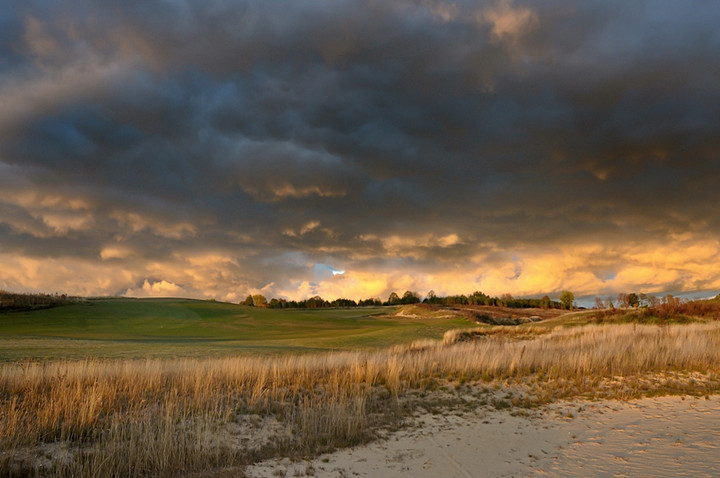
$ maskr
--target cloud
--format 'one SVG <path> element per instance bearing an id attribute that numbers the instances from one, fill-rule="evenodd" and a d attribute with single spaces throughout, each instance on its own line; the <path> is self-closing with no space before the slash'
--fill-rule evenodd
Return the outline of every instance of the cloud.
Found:
<path id="1" fill-rule="evenodd" d="M 152 291 L 172 283 L 194 297 L 241 298 L 250 290 L 296 298 L 311 294 L 360 298 L 402 290 L 534 294 L 570 289 L 583 294 L 629 290 L 690 290 L 719 287 L 711 267 L 718 253 L 712 240 L 720 235 L 716 209 L 720 199 L 718 55 L 720 40 L 715 23 L 720 6 L 712 0 L 670 1 L 541 0 L 354 2 L 223 2 L 199 2 L 65 2 L 54 4 L 15 2 L 0 17 L 0 249 L 7 259 L 0 271 L 0 285 L 10 288 L 96 294 Z M 317 276 L 316 264 L 325 264 L 346 274 Z"/>
<path id="2" fill-rule="evenodd" d="M 192 295 L 188 290 L 176 284 L 162 280 L 151 283 L 146 279 L 141 287 L 127 290 L 123 295 L 131 297 L 187 297 Z"/>
<path id="3" fill-rule="evenodd" d="M 539 20 L 537 13 L 531 8 L 522 6 L 514 7 L 511 0 L 501 0 L 493 4 L 489 5 L 483 8 L 477 15 L 479 22 L 491 24 L 491 40 L 497 42 L 505 42 L 511 47 L 515 47 L 521 38 L 528 32 L 537 27 Z"/>

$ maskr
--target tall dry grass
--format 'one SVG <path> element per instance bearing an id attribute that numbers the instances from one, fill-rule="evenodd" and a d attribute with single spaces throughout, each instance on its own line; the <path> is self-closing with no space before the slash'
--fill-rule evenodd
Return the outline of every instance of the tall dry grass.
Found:
<path id="1" fill-rule="evenodd" d="M 378 352 L 359 352 L 297 357 L 152 360 L 97 360 L 0 364 L 0 476 L 174 476 L 180 473 L 241 467 L 260 458 L 275 455 L 304 455 L 369 440 L 375 428 L 395 423 L 423 401 L 413 392 L 431 390 L 448 383 L 523 385 L 537 402 L 578 395 L 626 396 L 648 392 L 647 377 L 655 377 L 654 391 L 716 392 L 720 387 L 720 323 L 671 326 L 614 325 L 578 327 L 518 338 L 509 333 L 495 333 L 471 342 L 428 343 Z M 247 429 L 247 417 L 255 417 L 259 424 L 271 419 L 282 425 L 269 441 L 248 444 L 248 436 L 262 432 L 261 424 Z"/>

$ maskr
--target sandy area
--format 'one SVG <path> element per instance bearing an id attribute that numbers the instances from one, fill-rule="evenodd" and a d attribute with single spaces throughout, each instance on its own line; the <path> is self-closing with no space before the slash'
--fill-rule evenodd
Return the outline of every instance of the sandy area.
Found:
<path id="1" fill-rule="evenodd" d="M 527 416 L 513 416 L 508 411 L 480 410 L 472 413 L 418 416 L 413 427 L 390 434 L 387 438 L 366 445 L 321 456 L 311 461 L 292 463 L 287 460 L 274 460 L 261 463 L 245 470 L 249 477 L 307 476 L 328 477 L 439 477 L 602 476 L 686 476 L 701 477 L 720 476 L 720 395 L 708 398 L 680 397 L 651 398 L 628 402 L 613 401 L 566 403 L 551 406 Z"/>

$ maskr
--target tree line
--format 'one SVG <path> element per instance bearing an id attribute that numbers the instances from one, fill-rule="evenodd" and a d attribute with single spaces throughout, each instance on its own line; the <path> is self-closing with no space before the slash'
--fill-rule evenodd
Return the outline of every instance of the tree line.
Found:
<path id="1" fill-rule="evenodd" d="M 604 300 L 596 298 L 596 308 L 600 317 L 608 317 L 625 314 L 631 309 L 635 309 L 632 313 L 641 318 L 657 318 L 662 321 L 692 317 L 702 317 L 720 320 L 720 294 L 711 299 L 703 299 L 687 300 L 668 294 L 661 297 L 656 297 L 651 295 L 630 293 L 620 293 L 617 302 L 617 308 L 611 299 Z"/>
<path id="2" fill-rule="evenodd" d="M 482 292 L 477 291 L 469 295 L 453 295 L 442 297 L 435 295 L 434 291 L 430 291 L 424 302 L 431 304 L 447 306 L 462 305 L 475 305 L 494 306 L 514 308 L 541 308 L 564 309 L 570 309 L 574 307 L 574 294 L 569 291 L 562 291 L 559 301 L 552 300 L 547 294 L 541 298 L 516 298 L 509 294 L 504 294 L 499 297 L 495 297 L 487 295 Z"/>
<path id="3" fill-rule="evenodd" d="M 617 301 L 614 303 L 612 298 L 603 299 L 599 297 L 595 297 L 595 308 L 600 309 L 628 308 L 649 307 L 654 307 L 665 304 L 673 304 L 682 299 L 674 297 L 671 293 L 662 297 L 658 297 L 642 293 L 637 293 L 633 292 L 629 293 L 622 292 L 617 295 Z"/>
<path id="4" fill-rule="evenodd" d="M 428 292 L 427 296 L 422 300 L 417 292 L 407 291 L 401 296 L 394 292 L 390 294 L 387 300 L 383 301 L 379 298 L 370 298 L 358 301 L 342 298 L 329 301 L 319 296 L 314 296 L 308 299 L 298 301 L 272 297 L 269 301 L 263 294 L 250 294 L 239 304 L 248 306 L 278 309 L 291 308 L 334 308 L 405 305 L 423 303 L 444 306 L 475 305 L 495 306 L 517 308 L 539 308 L 570 309 L 574 307 L 574 295 L 567 290 L 562 293 L 558 302 L 546 295 L 540 299 L 528 298 L 515 298 L 509 294 L 504 294 L 499 297 L 493 297 L 477 291 L 469 295 L 457 295 L 439 296 L 433 291 Z"/>
<path id="5" fill-rule="evenodd" d="M 35 294 L 23 293 L 14 293 L 3 290 L 0 290 L 0 311 L 24 311 L 49 308 L 82 301 L 79 297 L 71 297 L 64 294 L 49 294 L 39 293 Z"/>

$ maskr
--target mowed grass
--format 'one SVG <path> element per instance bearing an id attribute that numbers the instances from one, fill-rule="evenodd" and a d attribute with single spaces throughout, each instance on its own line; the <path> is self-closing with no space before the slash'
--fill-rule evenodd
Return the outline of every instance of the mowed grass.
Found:
<path id="1" fill-rule="evenodd" d="M 441 339 L 447 330 L 467 327 L 470 323 L 464 318 L 411 318 L 394 316 L 395 307 L 339 309 L 300 309 L 284 310 L 256 308 L 221 302 L 179 299 L 141 299 L 114 298 L 90 300 L 84 303 L 26 312 L 0 313 L 0 360 L 9 361 L 29 359 L 84 358 L 200 357 L 245 354 L 279 354 L 379 348 L 427 339 Z"/>

